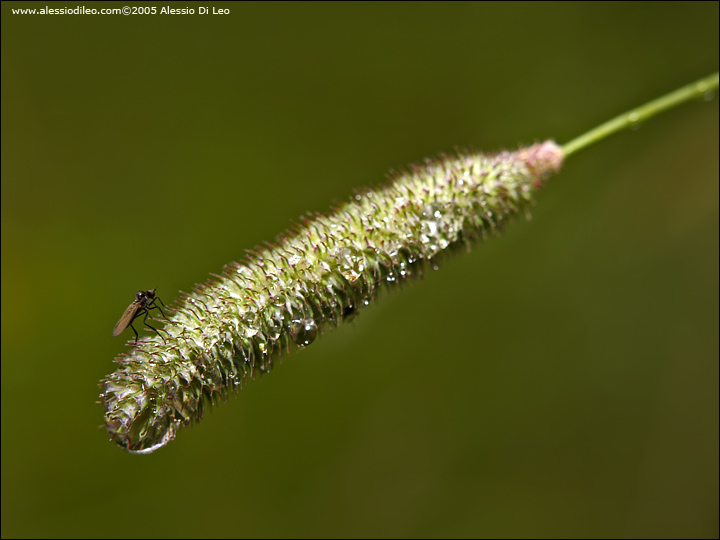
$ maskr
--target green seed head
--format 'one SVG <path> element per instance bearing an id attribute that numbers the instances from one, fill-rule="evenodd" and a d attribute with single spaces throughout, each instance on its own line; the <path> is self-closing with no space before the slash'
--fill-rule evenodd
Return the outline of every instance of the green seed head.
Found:
<path id="1" fill-rule="evenodd" d="M 351 201 L 329 214 L 308 219 L 279 239 L 277 245 L 252 253 L 243 264 L 231 263 L 218 275 L 183 298 L 165 326 L 166 342 L 156 336 L 142 339 L 131 352 L 118 358 L 119 369 L 102 381 L 105 424 L 112 440 L 130 452 L 149 453 L 175 438 L 178 427 L 201 419 L 206 403 L 216 403 L 257 375 L 271 370 L 277 355 L 292 348 L 309 346 L 321 332 L 352 317 L 376 299 L 378 291 L 420 275 L 442 255 L 503 228 L 509 216 L 527 208 L 547 175 L 559 171 L 564 157 L 562 149 L 551 140 L 515 151 L 490 155 L 461 153 L 428 162 L 396 177 L 385 187 L 357 193 Z"/>

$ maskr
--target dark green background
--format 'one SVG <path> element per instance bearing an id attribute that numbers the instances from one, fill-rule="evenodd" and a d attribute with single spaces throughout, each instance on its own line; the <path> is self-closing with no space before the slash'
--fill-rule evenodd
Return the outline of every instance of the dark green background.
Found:
<path id="1" fill-rule="evenodd" d="M 386 172 L 460 145 L 490 151 L 551 138 L 564 143 L 604 120 L 718 69 L 718 3 L 495 4 L 471 3 L 310 4 L 220 4 L 230 15 L 142 16 L 12 15 L 11 7 L 42 7 L 42 3 L 2 3 L 2 536 L 86 537 L 249 536 L 718 536 L 718 101 L 690 103 L 572 157 L 540 197 L 531 222 L 518 218 L 504 235 L 446 262 L 423 280 L 384 297 L 350 324 L 328 333 L 209 414 L 203 421 L 151 456 L 129 455 L 108 441 L 103 429 L 98 380 L 113 369 L 126 339 L 110 337 L 113 326 L 137 290 L 156 287 L 166 303 L 264 240 L 272 240 L 306 211 L 324 211 L 358 187 L 380 184 Z M 123 7 L 120 2 L 87 7 Z"/>

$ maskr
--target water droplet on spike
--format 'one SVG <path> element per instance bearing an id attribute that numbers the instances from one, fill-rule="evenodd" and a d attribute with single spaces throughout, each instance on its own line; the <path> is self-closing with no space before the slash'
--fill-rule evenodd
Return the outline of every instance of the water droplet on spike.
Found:
<path id="1" fill-rule="evenodd" d="M 296 344 L 301 347 L 307 346 L 313 342 L 317 336 L 318 330 L 316 323 L 313 319 L 306 319 L 302 320 L 293 320 L 291 328 L 291 337 Z"/>
<path id="2" fill-rule="evenodd" d="M 346 247 L 338 250 L 336 257 L 336 261 L 343 277 L 352 283 L 356 281 L 360 276 L 364 269 L 364 259 L 362 254 L 354 248 L 350 247 Z"/>

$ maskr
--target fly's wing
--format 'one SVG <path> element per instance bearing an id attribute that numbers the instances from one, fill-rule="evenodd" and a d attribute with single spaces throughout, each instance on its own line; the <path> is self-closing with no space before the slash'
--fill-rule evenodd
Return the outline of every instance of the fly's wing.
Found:
<path id="1" fill-rule="evenodd" d="M 131 323 L 133 321 L 136 314 L 140 308 L 140 303 L 134 300 L 127 308 L 117 323 L 113 331 L 113 336 L 115 337 L 121 334 Z"/>

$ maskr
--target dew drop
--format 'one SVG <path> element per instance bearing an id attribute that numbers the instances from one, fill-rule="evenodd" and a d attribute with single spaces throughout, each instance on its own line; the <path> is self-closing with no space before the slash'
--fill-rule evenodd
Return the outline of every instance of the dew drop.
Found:
<path id="1" fill-rule="evenodd" d="M 249 311 L 244 315 L 245 337 L 250 338 L 254 337 L 259 331 L 261 327 L 257 323 L 257 314 L 251 311 Z"/>
<path id="2" fill-rule="evenodd" d="M 422 217 L 425 219 L 438 219 L 442 217 L 441 207 L 436 204 L 428 204 L 423 207 L 422 212 Z"/>
<path id="3" fill-rule="evenodd" d="M 268 323 L 267 330 L 267 335 L 270 340 L 275 341 L 280 337 L 281 333 L 281 322 L 277 321 L 271 319 Z"/>
<path id="4" fill-rule="evenodd" d="M 357 314 L 357 308 L 356 306 L 351 304 L 344 308 L 342 314 L 343 320 L 346 321 L 352 320 Z"/>
<path id="5" fill-rule="evenodd" d="M 364 269 L 364 257 L 357 249 L 350 247 L 346 247 L 338 250 L 336 257 L 336 261 L 343 277 L 352 283 L 356 281 L 360 276 Z"/>
<path id="6" fill-rule="evenodd" d="M 428 237 L 434 237 L 437 233 L 437 223 L 434 221 L 423 221 L 421 225 L 421 235 Z"/>
<path id="7" fill-rule="evenodd" d="M 251 338 L 255 336 L 259 331 L 259 329 L 255 327 L 249 326 L 248 326 L 245 331 L 245 335 L 247 338 Z"/>
<path id="8" fill-rule="evenodd" d="M 296 320 L 292 320 L 292 324 L 290 334 L 292 339 L 298 346 L 303 347 L 312 343 L 317 336 L 318 329 L 314 319 Z"/>
<path id="9" fill-rule="evenodd" d="M 133 454 L 149 454 L 162 447 L 175 438 L 177 423 L 172 423 L 163 430 L 159 427 L 152 431 L 150 435 L 147 437 L 147 441 L 143 440 L 138 446 L 132 448 L 128 445 L 125 450 Z M 145 446 L 145 444 L 149 444 L 149 446 Z"/>

